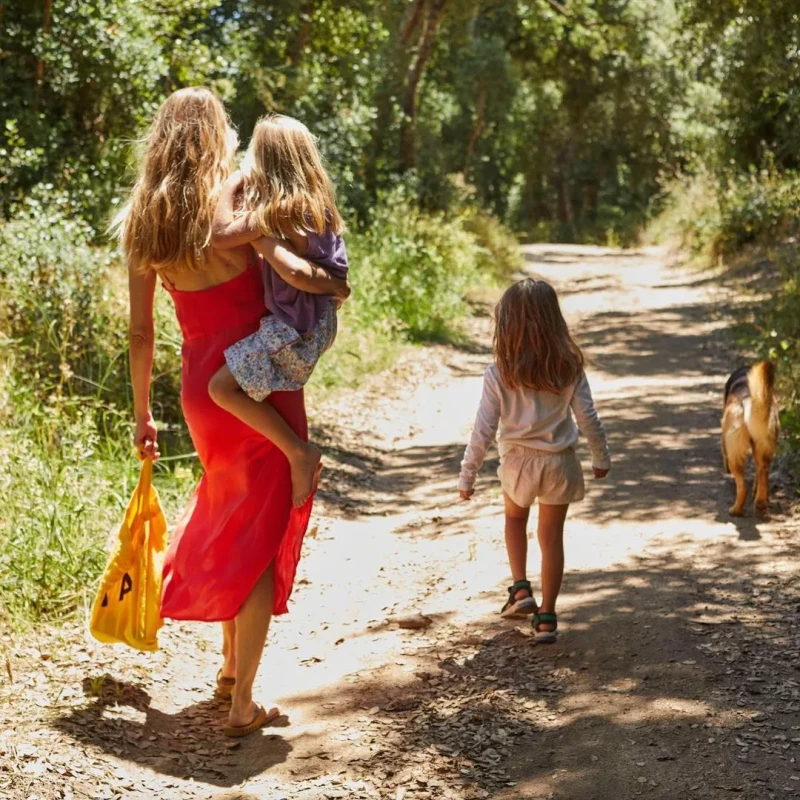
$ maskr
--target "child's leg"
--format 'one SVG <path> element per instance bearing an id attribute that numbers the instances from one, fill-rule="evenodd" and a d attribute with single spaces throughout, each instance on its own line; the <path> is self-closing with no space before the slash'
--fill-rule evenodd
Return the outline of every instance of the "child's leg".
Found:
<path id="1" fill-rule="evenodd" d="M 518 506 L 504 492 L 505 512 L 505 540 L 513 582 L 526 580 L 527 562 L 527 527 L 529 515 L 529 509 Z M 521 588 L 515 595 L 515 600 L 530 596 L 530 592 Z"/>
<path id="2" fill-rule="evenodd" d="M 314 484 L 317 478 L 321 459 L 321 451 L 315 445 L 302 441 L 269 402 L 258 402 L 249 397 L 240 387 L 227 366 L 223 366 L 212 378 L 209 384 L 209 395 L 215 403 L 270 440 L 284 453 L 290 464 L 293 496 L 292 500 L 295 507 L 302 506 L 314 490 Z"/>
<path id="3" fill-rule="evenodd" d="M 541 580 L 542 599 L 540 607 L 541 612 L 555 612 L 556 604 L 562 581 L 564 568 L 564 559 L 563 536 L 564 524 L 569 505 L 551 505 L 539 503 L 538 538 L 542 557 Z M 553 629 L 552 624 L 542 623 L 540 627 L 542 631 L 548 631 Z"/>

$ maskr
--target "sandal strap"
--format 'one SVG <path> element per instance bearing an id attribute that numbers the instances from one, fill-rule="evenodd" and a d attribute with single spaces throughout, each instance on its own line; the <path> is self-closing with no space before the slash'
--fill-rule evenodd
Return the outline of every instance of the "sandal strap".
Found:
<path id="1" fill-rule="evenodd" d="M 513 597 L 518 591 L 522 590 L 526 590 L 530 593 L 531 597 L 533 596 L 531 583 L 527 580 L 521 580 L 515 582 L 508 590 L 510 597 L 514 598 Z"/>
<path id="2" fill-rule="evenodd" d="M 533 617 L 533 627 L 538 628 L 539 624 L 553 624 L 553 630 L 556 630 L 558 626 L 557 615 L 553 612 L 537 612 Z"/>
<path id="3" fill-rule="evenodd" d="M 508 590 L 509 594 L 507 602 L 503 606 L 500 613 L 504 612 L 516 602 L 515 597 L 516 593 L 521 590 L 524 590 L 528 592 L 531 599 L 533 599 L 533 593 L 531 583 L 527 580 L 521 580 L 515 582 Z"/>

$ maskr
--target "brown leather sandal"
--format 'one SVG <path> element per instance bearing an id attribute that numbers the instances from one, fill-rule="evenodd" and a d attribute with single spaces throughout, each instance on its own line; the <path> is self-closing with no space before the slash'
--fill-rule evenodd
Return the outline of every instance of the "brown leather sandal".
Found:
<path id="1" fill-rule="evenodd" d="M 274 720 L 281 714 L 278 708 L 271 708 L 268 712 L 263 706 L 259 705 L 255 716 L 251 722 L 243 726 L 227 726 L 223 728 L 224 735 L 233 738 L 240 738 L 255 732 L 265 725 Z"/>
<path id="2" fill-rule="evenodd" d="M 221 668 L 216 675 L 216 683 L 215 698 L 222 700 L 230 698 L 235 686 L 235 678 L 225 677 L 222 674 Z"/>

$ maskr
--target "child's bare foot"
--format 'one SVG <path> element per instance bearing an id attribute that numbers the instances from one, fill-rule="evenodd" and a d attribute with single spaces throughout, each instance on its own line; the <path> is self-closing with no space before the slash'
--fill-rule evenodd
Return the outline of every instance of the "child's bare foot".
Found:
<path id="1" fill-rule="evenodd" d="M 322 453 L 319 448 L 308 442 L 290 461 L 292 488 L 292 502 L 294 507 L 298 508 L 303 506 L 316 489 L 322 467 L 321 460 Z"/>

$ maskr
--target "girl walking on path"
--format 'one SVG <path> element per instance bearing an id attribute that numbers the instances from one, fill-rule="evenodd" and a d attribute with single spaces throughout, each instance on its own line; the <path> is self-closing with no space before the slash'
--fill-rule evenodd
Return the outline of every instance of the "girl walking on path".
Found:
<path id="1" fill-rule="evenodd" d="M 545 281 L 529 278 L 512 285 L 504 294 L 495 310 L 494 363 L 485 370 L 482 397 L 471 438 L 462 463 L 458 489 L 464 501 L 473 497 L 475 479 L 491 442 L 497 437 L 501 464 L 498 470 L 505 502 L 505 538 L 513 583 L 501 612 L 502 617 L 525 617 L 533 613 L 532 624 L 537 642 L 555 642 L 557 637 L 556 603 L 562 582 L 564 566 L 563 531 L 569 504 L 584 499 L 584 481 L 581 466 L 574 449 L 578 436 L 578 425 L 587 439 L 592 453 L 594 478 L 603 479 L 610 470 L 610 458 L 604 428 L 595 411 L 581 351 L 570 334 L 554 289 Z M 541 552 L 541 607 L 536 603 L 527 574 L 527 529 L 530 507 L 539 499 L 538 539 Z"/>
<path id="2" fill-rule="evenodd" d="M 280 713 L 254 703 L 252 690 L 272 615 L 286 612 L 313 497 L 299 509 L 293 508 L 289 462 L 275 445 L 211 401 L 208 390 L 210 378 L 224 365 L 224 349 L 256 331 L 266 312 L 261 272 L 249 245 L 221 251 L 211 245 L 212 220 L 222 187 L 230 173 L 237 141 L 221 102 L 206 88 L 188 88 L 175 92 L 161 106 L 148 135 L 137 181 L 119 221 L 123 246 L 128 262 L 130 297 L 130 359 L 135 418 L 135 442 L 142 456 L 158 457 L 157 431 L 149 403 L 155 339 L 152 304 L 159 279 L 171 294 L 183 336 L 181 403 L 190 434 L 205 472 L 172 536 L 164 566 L 162 613 L 165 618 L 223 622 L 223 664 L 217 679 L 218 693 L 233 697 L 225 734 L 238 737 L 253 732 Z M 308 439 L 303 391 L 276 392 L 267 399 L 300 439 Z M 302 261 L 292 278 L 300 288 L 325 294 L 349 293 L 346 283 Z"/>

